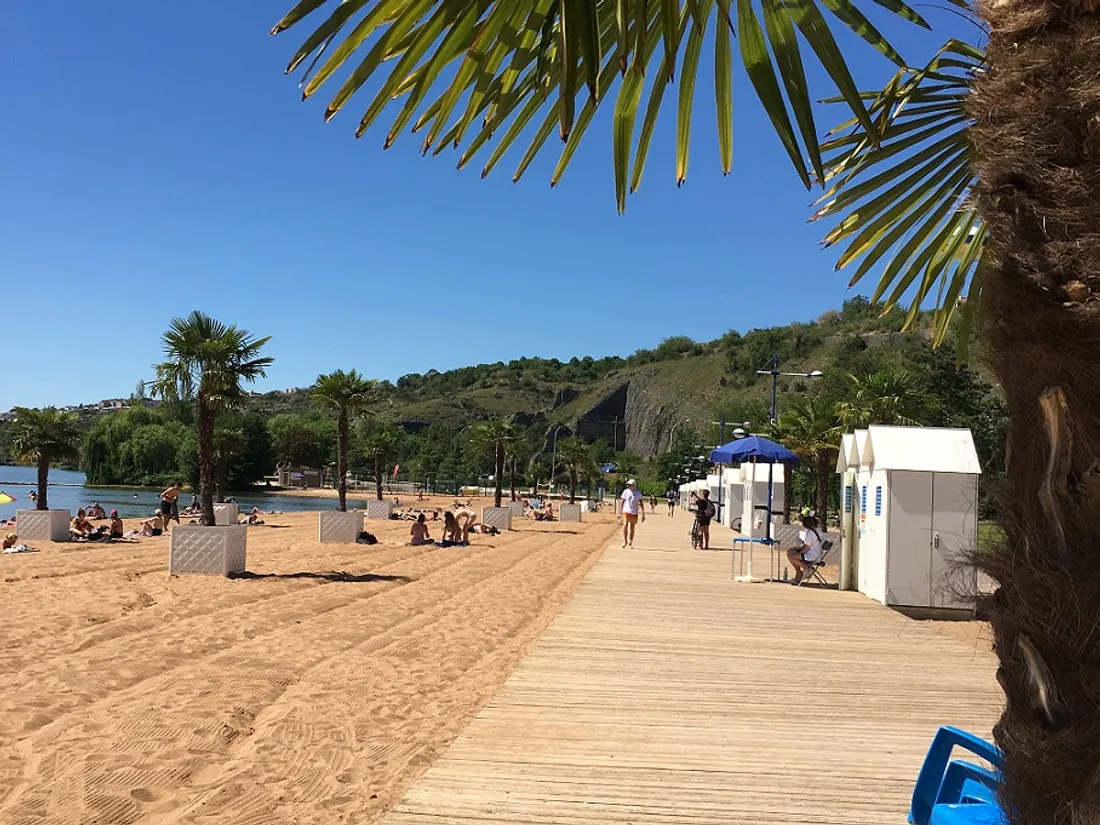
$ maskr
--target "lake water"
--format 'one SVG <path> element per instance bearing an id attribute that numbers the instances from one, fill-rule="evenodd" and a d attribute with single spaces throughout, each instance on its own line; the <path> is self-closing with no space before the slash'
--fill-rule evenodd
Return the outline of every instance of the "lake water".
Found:
<path id="1" fill-rule="evenodd" d="M 117 508 L 122 517 L 150 516 L 159 504 L 159 490 L 137 489 L 110 487 L 86 487 L 84 473 L 51 468 L 49 476 L 48 503 L 51 508 L 68 509 L 75 513 L 77 508 L 97 502 L 108 512 Z M 37 468 L 0 465 L 0 490 L 15 498 L 15 503 L 0 505 L 0 519 L 8 519 L 19 509 L 32 509 L 36 506 L 27 495 L 37 488 Z M 336 499 L 321 499 L 297 496 L 277 496 L 248 492 L 233 494 L 243 512 L 257 506 L 264 510 L 295 511 L 312 511 L 336 508 Z M 347 504 L 365 509 L 365 502 L 354 502 L 350 500 Z M 190 503 L 190 495 L 186 493 L 181 497 L 184 504 Z"/>

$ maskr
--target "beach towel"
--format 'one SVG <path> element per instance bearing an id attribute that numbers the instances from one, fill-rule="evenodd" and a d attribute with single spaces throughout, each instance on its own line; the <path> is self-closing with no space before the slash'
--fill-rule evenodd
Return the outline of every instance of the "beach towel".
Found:
<path id="1" fill-rule="evenodd" d="M 1 551 L 5 554 L 27 553 L 34 552 L 38 552 L 38 550 L 24 544 L 20 544 Z"/>

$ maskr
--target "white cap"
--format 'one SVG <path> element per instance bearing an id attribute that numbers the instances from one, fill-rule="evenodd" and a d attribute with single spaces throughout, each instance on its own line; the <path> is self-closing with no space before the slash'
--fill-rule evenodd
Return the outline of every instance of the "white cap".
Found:
<path id="1" fill-rule="evenodd" d="M 637 481 L 633 478 L 629 478 L 627 482 L 628 485 L 636 485 Z"/>

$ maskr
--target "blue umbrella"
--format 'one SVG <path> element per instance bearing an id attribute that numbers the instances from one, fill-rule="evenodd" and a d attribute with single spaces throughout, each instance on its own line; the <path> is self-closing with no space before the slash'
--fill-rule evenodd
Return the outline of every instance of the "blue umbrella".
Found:
<path id="1" fill-rule="evenodd" d="M 714 463 L 727 464 L 762 461 L 793 466 L 798 466 L 800 462 L 798 456 L 780 444 L 759 436 L 752 436 L 733 441 L 714 449 L 710 454 L 710 461 Z"/>
<path id="2" fill-rule="evenodd" d="M 797 467 L 800 463 L 798 456 L 780 444 L 759 436 L 751 436 L 728 443 L 717 448 L 710 453 L 710 459 L 713 463 L 726 464 L 750 462 L 755 465 L 759 460 L 768 463 L 767 507 L 753 507 L 766 510 L 765 525 L 765 541 L 772 542 L 771 527 L 773 496 L 772 466 L 777 463 Z M 755 480 L 755 467 L 752 474 Z"/>

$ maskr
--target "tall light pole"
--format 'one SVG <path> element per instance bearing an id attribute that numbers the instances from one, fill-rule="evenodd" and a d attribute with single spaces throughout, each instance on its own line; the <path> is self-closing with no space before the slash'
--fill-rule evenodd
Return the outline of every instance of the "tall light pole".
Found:
<path id="1" fill-rule="evenodd" d="M 770 421 L 774 424 L 777 419 L 777 380 L 779 376 L 800 377 L 813 379 L 823 377 L 824 373 L 820 370 L 815 370 L 808 372 L 779 372 L 779 353 L 774 353 L 766 369 L 757 370 L 757 374 L 771 375 L 771 388 Z"/>
<path id="2" fill-rule="evenodd" d="M 685 417 L 682 421 L 678 421 L 674 423 L 670 429 L 669 439 L 669 443 L 667 452 L 670 453 L 673 445 L 673 438 L 676 427 L 683 423 L 691 422 L 691 418 Z"/>
<path id="3" fill-rule="evenodd" d="M 554 430 L 552 436 L 553 447 L 552 448 L 552 463 L 550 479 L 550 492 L 552 493 L 554 486 L 556 463 L 556 446 L 557 434 L 560 429 L 565 428 L 566 425 L 558 425 Z"/>

